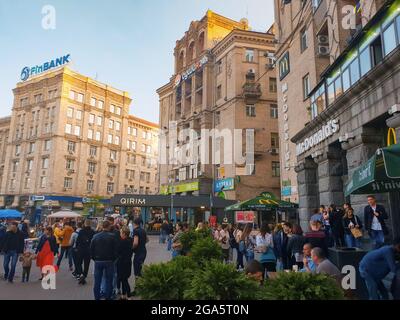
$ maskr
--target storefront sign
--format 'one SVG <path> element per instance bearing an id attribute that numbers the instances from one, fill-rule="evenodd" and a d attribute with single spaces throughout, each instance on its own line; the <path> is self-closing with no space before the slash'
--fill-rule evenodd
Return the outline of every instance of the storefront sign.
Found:
<path id="1" fill-rule="evenodd" d="M 165 185 L 161 186 L 160 191 L 160 193 L 164 195 L 174 193 L 180 193 L 185 192 L 198 191 L 199 189 L 199 181 L 195 182 L 180 184 L 171 186 Z"/>
<path id="2" fill-rule="evenodd" d="M 255 212 L 253 211 L 239 211 L 235 212 L 235 217 L 236 223 L 254 223 L 255 221 Z"/>
<path id="3" fill-rule="evenodd" d="M 234 190 L 235 188 L 235 182 L 234 178 L 225 178 L 227 179 L 222 179 L 214 181 L 214 191 L 217 192 L 223 191 Z"/>
<path id="4" fill-rule="evenodd" d="M 146 199 L 142 198 L 131 197 L 129 198 L 121 198 L 120 200 L 120 204 L 123 205 L 135 205 L 142 206 L 146 205 Z"/>
<path id="5" fill-rule="evenodd" d="M 31 67 L 26 67 L 22 69 L 21 74 L 21 80 L 24 81 L 28 80 L 31 76 L 37 75 L 47 71 L 64 65 L 69 63 L 70 61 L 70 54 L 57 58 L 53 60 L 46 62 L 41 65 L 39 65 Z"/>
<path id="6" fill-rule="evenodd" d="M 177 87 L 181 82 L 186 80 L 190 77 L 197 71 L 203 67 L 208 61 L 208 58 L 209 57 L 205 56 L 204 57 L 190 67 L 183 73 L 179 75 L 176 76 L 175 83 L 175 87 Z"/>
<path id="7" fill-rule="evenodd" d="M 287 197 L 292 195 L 292 187 L 290 186 L 283 186 L 281 190 L 281 194 L 283 197 Z"/>
<path id="8" fill-rule="evenodd" d="M 45 196 L 30 196 L 29 202 L 30 201 L 34 201 L 32 202 L 39 201 L 43 201 L 45 200 Z"/>
<path id="9" fill-rule="evenodd" d="M 84 204 L 89 203 L 93 204 L 95 203 L 99 203 L 99 200 L 94 198 L 82 198 L 82 203 L 86 203 Z"/>
<path id="10" fill-rule="evenodd" d="M 335 120 L 331 120 L 319 130 L 314 134 L 308 138 L 306 138 L 303 142 L 298 144 L 296 147 L 296 152 L 297 156 L 301 155 L 302 154 L 310 149 L 314 146 L 317 145 L 325 140 L 334 134 L 339 131 L 339 120 L 337 119 L 333 119 Z"/>

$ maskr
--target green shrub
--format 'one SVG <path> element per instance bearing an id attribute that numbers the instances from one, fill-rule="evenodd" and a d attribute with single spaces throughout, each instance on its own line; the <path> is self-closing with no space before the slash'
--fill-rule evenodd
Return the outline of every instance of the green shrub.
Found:
<path id="1" fill-rule="evenodd" d="M 191 251 L 192 247 L 198 240 L 206 238 L 212 238 L 210 231 L 206 229 L 198 231 L 192 230 L 188 232 L 184 232 L 180 237 L 180 242 L 182 246 L 182 251 L 186 253 Z"/>
<path id="2" fill-rule="evenodd" d="M 335 280 L 330 276 L 323 274 L 314 274 L 303 272 L 282 272 L 274 279 L 267 280 L 262 294 L 264 299 L 269 300 L 335 300 L 344 299 L 344 293 Z"/>
<path id="3" fill-rule="evenodd" d="M 248 300 L 257 299 L 260 288 L 257 282 L 249 278 L 242 273 L 238 272 L 234 266 L 230 264 L 225 264 L 219 261 L 213 260 L 213 261 L 205 263 L 204 267 L 195 273 L 191 282 L 191 287 L 188 287 L 184 295 L 185 299 L 196 300 Z"/>
<path id="4" fill-rule="evenodd" d="M 218 242 L 217 242 L 210 237 L 205 237 L 207 238 L 198 239 L 193 245 L 190 252 L 190 255 L 194 262 L 200 265 L 204 265 L 205 262 L 210 261 L 214 259 L 218 260 L 222 260 L 222 251 L 221 247 Z"/>
<path id="5" fill-rule="evenodd" d="M 138 279 L 136 286 L 137 292 L 142 299 L 149 300 L 179 300 L 183 299 L 185 290 L 189 285 L 195 271 L 196 265 L 193 260 L 187 257 L 179 257 L 167 263 L 154 264 L 144 267 L 142 277 Z"/>

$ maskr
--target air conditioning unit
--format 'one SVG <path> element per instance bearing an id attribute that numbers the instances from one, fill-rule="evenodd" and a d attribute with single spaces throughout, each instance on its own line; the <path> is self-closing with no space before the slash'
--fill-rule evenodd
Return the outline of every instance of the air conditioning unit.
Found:
<path id="1" fill-rule="evenodd" d="M 321 45 L 328 45 L 329 43 L 329 37 L 326 35 L 319 35 L 317 36 L 318 44 Z"/>
<path id="2" fill-rule="evenodd" d="M 319 45 L 318 48 L 318 55 L 321 56 L 328 56 L 330 55 L 329 46 L 323 45 Z"/>
<path id="3" fill-rule="evenodd" d="M 255 69 L 249 69 L 248 72 L 250 74 L 255 74 Z"/>
<path id="4" fill-rule="evenodd" d="M 63 191 L 67 191 L 68 189 L 67 188 L 63 188 Z"/>
<path id="5" fill-rule="evenodd" d="M 266 65 L 266 69 L 270 70 L 274 69 L 274 64 L 270 63 L 269 63 L 267 64 Z"/>
<path id="6" fill-rule="evenodd" d="M 269 150 L 270 154 L 275 155 L 279 154 L 279 148 L 273 148 Z"/>

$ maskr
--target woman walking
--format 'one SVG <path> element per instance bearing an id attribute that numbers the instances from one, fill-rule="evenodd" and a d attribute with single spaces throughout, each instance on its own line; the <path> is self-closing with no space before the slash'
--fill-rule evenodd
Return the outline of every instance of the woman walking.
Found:
<path id="1" fill-rule="evenodd" d="M 118 282 L 121 286 L 122 290 L 120 300 L 126 300 L 130 297 L 131 289 L 128 280 L 131 275 L 132 264 L 133 246 L 133 241 L 130 237 L 130 231 L 128 227 L 124 226 L 119 233 L 121 238 L 119 242 L 117 264 L 117 272 Z"/>
<path id="2" fill-rule="evenodd" d="M 39 241 L 38 246 L 36 250 L 37 258 L 36 265 L 40 268 L 41 272 L 41 276 L 40 280 L 42 280 L 45 275 L 49 272 L 45 273 L 43 268 L 47 266 L 52 266 L 53 268 L 54 262 L 54 256 L 57 255 L 58 251 L 56 240 L 54 236 L 52 227 L 47 227 L 44 232 Z"/>

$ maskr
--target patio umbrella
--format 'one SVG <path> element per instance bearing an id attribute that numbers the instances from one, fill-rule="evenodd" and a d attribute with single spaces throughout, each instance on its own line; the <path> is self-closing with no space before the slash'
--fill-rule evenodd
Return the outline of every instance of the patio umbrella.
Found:
<path id="1" fill-rule="evenodd" d="M 22 217 L 22 213 L 16 210 L 12 209 L 2 209 L 4 210 L 0 210 L 0 219 L 21 219 Z"/>
<path id="2" fill-rule="evenodd" d="M 272 193 L 268 192 L 263 192 L 258 196 L 254 198 L 226 207 L 224 211 L 236 211 L 257 210 L 262 211 L 274 209 L 282 209 L 297 208 L 298 206 L 297 204 L 277 199 Z"/>
<path id="3" fill-rule="evenodd" d="M 47 217 L 48 218 L 56 219 L 69 218 L 78 218 L 82 217 L 81 215 L 75 212 L 66 210 L 64 211 L 60 211 L 52 214 Z"/>
<path id="4" fill-rule="evenodd" d="M 347 196 L 351 194 L 366 194 L 383 193 L 395 191 L 400 191 L 400 144 L 396 144 L 385 148 L 378 149 L 375 155 L 369 159 L 366 163 L 358 167 L 352 175 L 345 188 L 345 195 Z"/>

